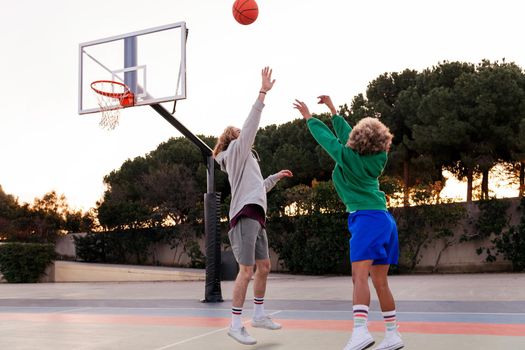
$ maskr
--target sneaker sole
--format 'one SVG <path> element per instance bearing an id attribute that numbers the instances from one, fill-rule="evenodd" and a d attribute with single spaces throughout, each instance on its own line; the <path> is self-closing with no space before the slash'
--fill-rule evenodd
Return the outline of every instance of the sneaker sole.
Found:
<path id="1" fill-rule="evenodd" d="M 367 343 L 361 344 L 359 345 L 364 347 L 354 348 L 357 350 L 365 350 L 371 348 L 375 343 L 375 341 L 373 340 L 369 343 Z"/>
<path id="2" fill-rule="evenodd" d="M 367 345 L 363 348 L 361 349 L 363 350 L 371 348 L 375 343 L 375 341 L 372 341 L 371 343 Z"/>
<path id="3" fill-rule="evenodd" d="M 257 328 L 262 328 L 270 330 L 278 330 L 282 328 L 282 326 L 278 328 L 272 328 L 266 327 L 262 325 L 257 325 L 252 323 L 252 325 L 251 323 L 252 327 Z"/>
<path id="4" fill-rule="evenodd" d="M 257 341 L 251 342 L 244 342 L 238 339 L 234 336 L 232 334 L 228 333 L 228 337 L 229 336 L 241 344 L 246 345 L 254 345 L 258 342 Z"/>
<path id="5" fill-rule="evenodd" d="M 392 347 L 377 349 L 380 350 L 399 350 L 404 348 L 404 344 L 396 344 L 398 345 L 390 346 Z"/>

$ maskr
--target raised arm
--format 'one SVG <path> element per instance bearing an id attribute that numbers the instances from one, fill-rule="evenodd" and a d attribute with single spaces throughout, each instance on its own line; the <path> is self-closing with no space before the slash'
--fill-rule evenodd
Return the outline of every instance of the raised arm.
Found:
<path id="1" fill-rule="evenodd" d="M 351 127 L 343 117 L 337 114 L 337 111 L 329 95 L 322 95 L 317 97 L 319 98 L 318 104 L 325 104 L 329 109 L 332 115 L 331 121 L 335 132 L 337 137 L 344 146 L 346 144 L 350 133 L 352 129 Z"/>
<path id="2" fill-rule="evenodd" d="M 307 125 L 311 133 L 316 140 L 325 150 L 337 163 L 342 164 L 342 155 L 344 150 L 344 146 L 332 132 L 323 122 L 316 118 L 313 118 L 308 108 L 304 102 L 297 100 L 294 104 L 294 108 L 298 109 L 302 116 L 307 121 Z"/>
<path id="3" fill-rule="evenodd" d="M 330 156 L 335 162 L 339 164 L 343 164 L 343 155 L 345 147 L 327 126 L 323 122 L 316 118 L 310 118 L 307 122 L 307 126 L 310 132 L 317 142 Z"/>
<path id="4" fill-rule="evenodd" d="M 239 137 L 236 142 L 236 150 L 239 154 L 248 155 L 254 143 L 259 126 L 262 110 L 264 106 L 264 102 L 267 92 L 271 90 L 275 82 L 275 79 L 272 80 L 272 69 L 265 67 L 261 73 L 262 82 L 259 91 L 257 99 L 248 117 L 243 124 Z"/>

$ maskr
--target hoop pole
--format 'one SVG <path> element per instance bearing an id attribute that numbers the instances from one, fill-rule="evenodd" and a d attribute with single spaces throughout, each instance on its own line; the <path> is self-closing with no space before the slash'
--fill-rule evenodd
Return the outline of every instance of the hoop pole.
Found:
<path id="1" fill-rule="evenodd" d="M 171 114 L 164 107 L 157 103 L 149 105 L 157 112 L 167 121 L 186 137 L 189 139 L 200 149 L 204 156 L 211 156 L 213 152 L 211 148 L 198 137 L 192 133 L 181 123 Z"/>
<path id="2" fill-rule="evenodd" d="M 206 160 L 207 170 L 207 192 L 204 196 L 205 205 L 204 212 L 205 237 L 206 255 L 206 271 L 205 296 L 202 302 L 223 302 L 220 280 L 221 280 L 221 270 L 220 225 L 220 193 L 215 192 L 214 170 L 215 162 L 212 149 L 198 137 L 192 133 L 160 104 L 152 104 L 151 107 L 180 132 L 197 146 L 201 151 Z"/>
<path id="3" fill-rule="evenodd" d="M 137 67 L 137 37 L 133 36 L 124 39 L 124 68 Z M 137 71 L 133 70 L 124 73 L 124 81 L 125 85 L 129 88 L 132 93 L 137 94 Z"/>

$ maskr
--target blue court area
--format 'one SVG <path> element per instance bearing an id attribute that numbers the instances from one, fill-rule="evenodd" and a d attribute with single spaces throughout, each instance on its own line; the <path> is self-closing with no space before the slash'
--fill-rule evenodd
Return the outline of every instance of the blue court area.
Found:
<path id="1" fill-rule="evenodd" d="M 243 315 L 249 332 L 259 341 L 256 345 L 246 346 L 237 343 L 226 335 L 230 317 L 230 299 L 233 282 L 222 282 L 223 303 L 201 303 L 204 282 L 92 283 L 76 283 L 21 285 L 0 284 L 0 349 L 135 349 L 139 350 L 186 349 L 342 349 L 350 336 L 352 325 L 351 284 L 350 277 L 315 277 L 276 275 L 270 279 L 265 303 L 267 312 L 283 325 L 283 329 L 274 331 L 252 328 L 249 323 L 252 307 L 250 290 Z M 396 295 L 399 325 L 407 349 L 525 349 L 525 275 L 507 274 L 478 275 L 392 276 L 391 286 Z M 384 328 L 376 299 L 371 304 L 369 327 L 378 344 L 382 340 Z"/>

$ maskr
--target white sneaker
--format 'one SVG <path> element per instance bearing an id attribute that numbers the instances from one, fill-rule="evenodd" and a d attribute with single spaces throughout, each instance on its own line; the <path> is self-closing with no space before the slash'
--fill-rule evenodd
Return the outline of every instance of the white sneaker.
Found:
<path id="1" fill-rule="evenodd" d="M 246 330 L 245 327 L 243 327 L 239 329 L 232 329 L 230 326 L 228 333 L 228 335 L 240 343 L 246 345 L 253 345 L 257 343 L 256 339 L 250 336 Z"/>
<path id="2" fill-rule="evenodd" d="M 367 326 L 361 326 L 363 327 L 354 328 L 352 335 L 350 339 L 346 345 L 343 350 L 362 350 L 367 349 L 374 345 L 375 342 L 372 336 L 369 332 Z"/>
<path id="3" fill-rule="evenodd" d="M 270 330 L 277 330 L 282 328 L 282 325 L 273 321 L 270 316 L 265 315 L 261 318 L 253 318 L 251 323 L 253 327 L 269 329 Z"/>
<path id="4" fill-rule="evenodd" d="M 374 349 L 377 350 L 398 350 L 403 348 L 404 344 L 398 331 L 387 331 L 386 334 L 385 339 Z"/>

